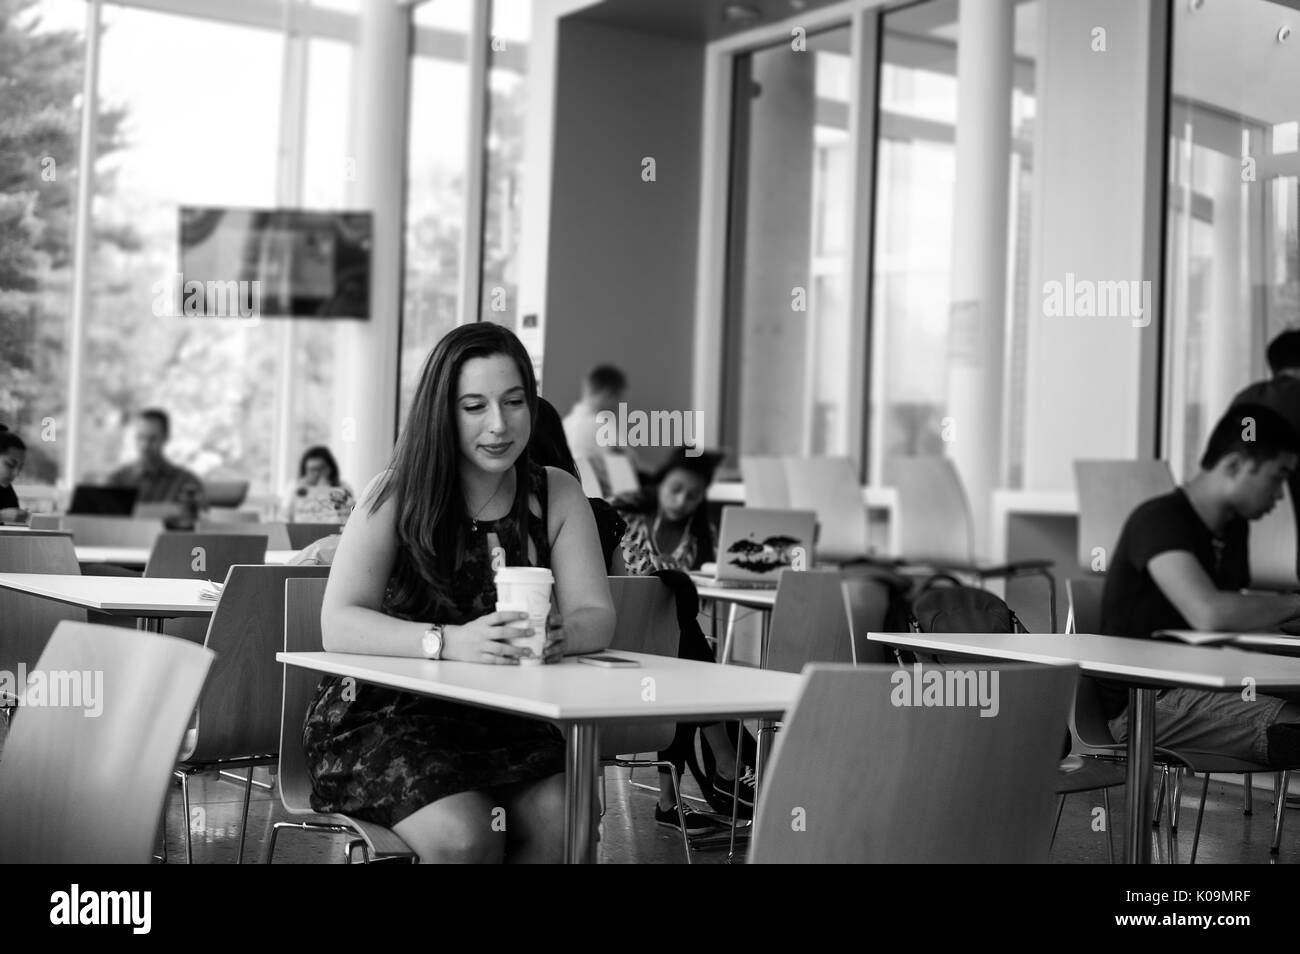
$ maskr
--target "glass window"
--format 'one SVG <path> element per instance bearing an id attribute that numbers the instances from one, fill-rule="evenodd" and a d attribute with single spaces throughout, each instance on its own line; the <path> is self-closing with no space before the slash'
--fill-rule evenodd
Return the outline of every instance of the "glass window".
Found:
<path id="1" fill-rule="evenodd" d="M 411 63 L 404 297 L 400 365 L 399 424 L 404 421 L 424 360 L 438 340 L 456 324 L 460 285 L 461 250 L 465 205 L 465 167 L 467 143 L 469 70 L 466 61 L 452 61 L 416 56 Z M 468 36 L 473 16 L 472 0 L 432 0 L 416 8 L 416 25 L 435 26 Z"/>
<path id="2" fill-rule="evenodd" d="M 517 331 L 518 253 L 522 199 L 526 94 L 526 55 L 531 16 L 531 0 L 493 0 L 488 78 L 489 93 L 485 150 L 485 200 L 482 274 L 481 319 L 500 323 Z"/>
<path id="3" fill-rule="evenodd" d="M 84 70 L 84 5 L 55 0 L 40 0 L 19 15 L 0 17 L 0 88 L 4 89 L 4 104 L 0 112 L 0 146 L 5 174 L 0 179 L 0 421 L 19 434 L 28 446 L 26 464 L 18 483 L 52 485 L 61 475 L 67 390 L 74 215 L 79 167 L 80 101 Z M 103 116 L 99 135 L 110 144 L 119 135 L 120 117 Z"/>
<path id="4" fill-rule="evenodd" d="M 1300 113 L 1300 60 L 1275 38 L 1282 24 L 1300 27 L 1294 11 L 1266 0 L 1241 0 L 1231 5 L 1174 6 L 1170 160 L 1168 178 L 1166 409 L 1166 455 L 1180 480 L 1194 474 L 1205 439 L 1236 393 L 1250 382 L 1269 377 L 1264 351 L 1271 337 L 1297 323 L 1300 307 L 1300 225 L 1297 221 L 1297 184 L 1300 179 L 1300 154 L 1296 150 L 1296 131 Z"/>
<path id="5" fill-rule="evenodd" d="M 737 57 L 733 156 L 732 223 L 733 244 L 728 282 L 723 442 L 743 455 L 848 453 L 850 420 L 847 404 L 851 374 L 862 361 L 843 346 L 850 336 L 846 289 L 848 162 L 848 116 L 852 105 L 850 35 L 846 26 L 808 36 L 806 51 L 795 51 L 789 41 Z"/>
<path id="6" fill-rule="evenodd" d="M 884 14 L 880 73 L 872 324 L 873 356 L 870 395 L 870 476 L 873 483 L 887 482 L 891 459 L 944 454 L 943 418 L 951 412 L 948 400 L 952 276 L 951 272 L 957 111 L 957 2 L 936 0 Z M 1025 2 L 1015 6 L 1014 34 L 1015 60 L 1012 75 L 1005 329 L 1004 441 L 1001 484 L 1014 489 L 1024 484 L 1027 325 L 1036 301 L 1028 285 L 1032 231 L 1033 169 L 1038 2 Z"/>
<path id="7" fill-rule="evenodd" d="M 95 236 L 86 342 L 80 456 L 85 475 L 104 475 L 131 453 L 124 443 L 130 413 L 146 405 L 164 406 L 173 416 L 169 458 L 203 475 L 217 469 L 241 474 L 262 490 L 270 482 L 275 371 L 274 322 L 233 319 L 154 317 L 158 285 L 172 280 L 177 268 L 178 205 L 273 206 L 275 202 L 283 39 L 278 33 L 105 5 L 100 71 L 100 118 L 121 115 L 118 141 L 101 142 L 97 166 L 100 182 L 95 208 Z M 239 68 L 231 70 L 231 50 L 238 50 Z"/>

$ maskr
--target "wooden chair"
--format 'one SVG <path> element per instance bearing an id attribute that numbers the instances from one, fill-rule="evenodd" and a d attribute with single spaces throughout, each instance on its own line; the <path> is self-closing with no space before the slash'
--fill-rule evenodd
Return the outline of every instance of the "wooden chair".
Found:
<path id="1" fill-rule="evenodd" d="M 415 855 L 396 833 L 385 827 L 338 813 L 322 814 L 312 810 L 310 804 L 312 789 L 302 742 L 305 719 L 321 676 L 309 670 L 287 665 L 283 667 L 283 698 L 279 748 L 280 764 L 278 779 L 282 804 L 295 821 L 274 823 L 265 862 L 272 863 L 278 833 L 286 828 L 344 834 L 350 837 L 345 846 L 345 861 L 351 863 L 353 846 L 361 845 L 366 860 L 416 859 Z M 285 611 L 284 652 L 323 652 L 321 617 L 326 579 L 290 579 L 285 580 Z"/>
<path id="2" fill-rule="evenodd" d="M 217 655 L 190 729 L 186 734 L 174 775 L 181 783 L 184 818 L 190 818 L 188 781 L 193 775 L 247 769 L 237 863 L 242 864 L 254 767 L 275 764 L 278 760 L 283 683 L 276 653 L 280 651 L 285 627 L 285 582 L 293 578 L 328 578 L 329 567 L 240 565 L 230 567 L 222 594 L 211 617 L 204 644 Z M 186 863 L 192 862 L 191 830 L 186 823 Z"/>
<path id="3" fill-rule="evenodd" d="M 804 458 L 788 457 L 784 459 L 790 508 L 816 511 L 820 528 L 816 549 L 817 560 L 832 563 L 843 563 L 864 559 L 869 552 L 868 516 L 854 463 L 847 457 Z M 746 483 L 747 505 L 752 505 L 748 498 L 749 489 Z"/>
<path id="4" fill-rule="evenodd" d="M 893 704 L 896 667 L 813 664 L 805 671 L 801 690 L 779 741 L 768 778 L 759 800 L 751 863 L 1041 863 L 1047 860 L 1060 735 L 1077 671 L 1076 667 L 995 666 L 979 670 L 998 673 L 996 718 L 982 717 L 977 706 L 910 707 Z"/>
<path id="5" fill-rule="evenodd" d="M 890 595 L 889 587 L 877 579 L 856 574 L 843 576 L 840 582 L 854 664 L 892 664 L 896 662 L 893 652 L 885 644 L 874 642 L 868 639 L 869 632 L 882 632 L 889 607 Z"/>
<path id="6" fill-rule="evenodd" d="M 261 564 L 265 563 L 266 539 L 265 535 L 248 535 L 237 533 L 211 533 L 167 532 L 158 536 L 144 571 L 144 577 L 224 581 L 231 566 L 238 564 Z M 169 635 L 200 643 L 204 641 L 208 628 L 208 621 L 201 618 L 166 619 L 162 630 Z"/>
<path id="7" fill-rule="evenodd" d="M 211 650 L 165 636 L 65 621 L 56 628 L 38 664 L 40 671 L 103 674 L 94 680 L 95 699 L 83 699 L 101 711 L 91 719 L 82 706 L 23 707 L 15 717 L 0 766 L 0 863 L 147 863 L 150 859 L 176 753 L 213 658 Z"/>
<path id="8" fill-rule="evenodd" d="M 893 463 L 893 480 L 898 496 L 898 528 L 899 556 L 904 564 L 973 579 L 981 586 L 991 579 L 1010 579 L 1025 576 L 1041 576 L 1047 586 L 1051 630 L 1055 633 L 1057 624 L 1055 579 L 1051 571 L 1052 561 L 1039 559 L 986 563 L 975 558 L 973 520 L 967 496 L 955 466 L 948 457 L 928 456 L 896 459 Z"/>
<path id="9" fill-rule="evenodd" d="M 616 627 L 610 647 L 611 652 L 634 652 L 677 658 L 680 635 L 673 592 L 657 577 L 609 577 L 610 590 L 616 616 Z M 692 861 L 690 838 L 687 833 L 678 772 L 673 762 L 654 758 L 636 758 L 628 753 L 656 753 L 669 747 L 676 733 L 676 721 L 640 724 L 615 723 L 600 726 L 598 748 L 602 765 L 635 768 L 667 768 L 672 776 L 687 863 Z"/>
<path id="10" fill-rule="evenodd" d="M 32 670 L 44 651 L 56 626 L 63 622 L 87 623 L 86 610 L 46 599 L 0 588 L 0 671 L 16 673 L 20 664 Z M 0 573 L 40 573 L 80 575 L 72 537 L 64 533 L 27 533 L 0 534 Z M 0 694 L 0 705 L 7 708 L 16 702 L 12 697 Z"/>
<path id="11" fill-rule="evenodd" d="M 196 525 L 197 532 L 262 536 L 266 537 L 266 550 L 290 550 L 295 548 L 291 545 L 286 522 L 279 521 L 256 523 L 225 523 L 202 519 Z"/>
<path id="12" fill-rule="evenodd" d="M 301 550 L 322 539 L 342 532 L 344 524 L 332 523 L 290 523 L 286 525 L 290 545 L 288 549 Z"/>
<path id="13" fill-rule="evenodd" d="M 744 485 L 745 505 L 770 509 L 792 509 L 790 490 L 785 459 L 777 456 L 741 456 L 740 469 Z"/>
<path id="14" fill-rule="evenodd" d="M 787 571 L 781 573 L 770 621 L 767 650 L 760 668 L 798 674 L 811 662 L 854 663 L 855 654 L 839 571 L 830 570 Z"/>
<path id="15" fill-rule="evenodd" d="M 1080 568 L 1086 572 L 1097 572 L 1093 567 L 1099 548 L 1108 561 L 1116 546 L 1124 523 L 1135 508 L 1145 500 L 1173 491 L 1175 484 L 1167 462 L 1158 460 L 1075 460 L 1074 470 L 1079 509 L 1078 559 Z M 1294 574 L 1295 554 L 1294 548 L 1291 553 L 1292 570 Z"/>
<path id="16" fill-rule="evenodd" d="M 134 517 L 76 514 L 70 514 L 60 517 L 61 529 L 71 532 L 77 545 L 88 546 L 152 547 L 156 538 L 165 530 L 161 519 L 138 519 Z"/>

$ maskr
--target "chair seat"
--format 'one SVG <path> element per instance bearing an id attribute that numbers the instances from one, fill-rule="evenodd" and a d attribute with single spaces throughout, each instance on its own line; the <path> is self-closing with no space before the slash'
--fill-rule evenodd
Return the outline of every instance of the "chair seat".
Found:
<path id="1" fill-rule="evenodd" d="M 314 826 L 332 826 L 357 833 L 366 843 L 372 857 L 410 856 L 415 852 L 392 830 L 380 825 L 337 813 L 320 813 L 286 807 L 292 818 L 288 824 Z"/>
<path id="2" fill-rule="evenodd" d="M 1082 756 L 1072 755 L 1061 763 L 1058 771 L 1056 793 L 1065 794 L 1089 791 L 1121 785 L 1126 782 L 1126 769 L 1123 764 Z"/>

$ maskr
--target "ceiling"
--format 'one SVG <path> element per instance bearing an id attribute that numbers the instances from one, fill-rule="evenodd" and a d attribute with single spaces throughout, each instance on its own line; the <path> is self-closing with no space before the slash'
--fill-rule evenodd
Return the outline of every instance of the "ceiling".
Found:
<path id="1" fill-rule="evenodd" d="M 800 12 L 830 5 L 837 0 L 718 0 L 605 0 L 571 15 L 575 19 L 674 37 L 704 43 L 760 26 L 798 16 Z M 743 8 L 756 14 L 753 18 L 730 21 L 723 12 L 728 8 Z"/>

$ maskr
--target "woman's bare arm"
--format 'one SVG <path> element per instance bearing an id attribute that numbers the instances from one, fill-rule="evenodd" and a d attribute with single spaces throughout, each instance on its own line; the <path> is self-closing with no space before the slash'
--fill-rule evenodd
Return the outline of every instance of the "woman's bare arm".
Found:
<path id="1" fill-rule="evenodd" d="M 607 649 L 612 640 L 615 618 L 601 546 L 590 504 L 577 481 L 568 473 L 548 467 L 549 520 L 548 535 L 552 543 L 552 569 L 555 576 L 556 605 L 563 618 L 566 655 Z"/>

